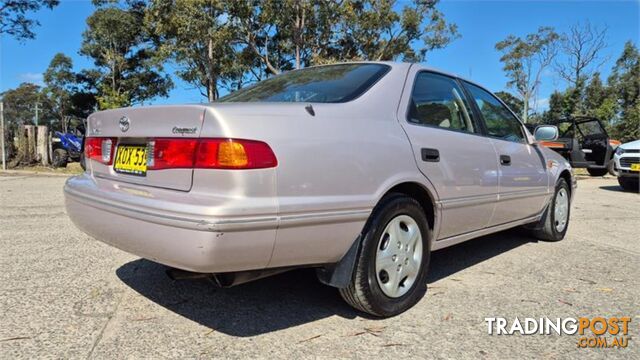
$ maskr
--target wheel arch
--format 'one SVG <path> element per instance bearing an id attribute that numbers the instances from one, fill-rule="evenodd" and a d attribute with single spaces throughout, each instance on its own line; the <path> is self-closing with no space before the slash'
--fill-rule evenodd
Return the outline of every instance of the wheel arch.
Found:
<path id="1" fill-rule="evenodd" d="M 411 181 L 400 183 L 392 187 L 384 193 L 384 195 L 379 199 L 378 203 L 386 196 L 393 193 L 400 193 L 415 199 L 421 206 L 426 215 L 429 228 L 433 231 L 435 227 L 436 213 L 436 205 L 435 198 L 427 188 L 416 182 Z"/>
<path id="2" fill-rule="evenodd" d="M 569 193 L 570 197 L 573 197 L 572 190 L 573 192 L 572 185 L 572 177 L 571 173 L 568 169 L 564 169 L 560 174 L 559 176 L 559 180 L 561 178 L 565 180 L 567 184 L 569 189 Z"/>
<path id="3" fill-rule="evenodd" d="M 427 224 L 433 235 L 432 241 L 435 241 L 435 232 L 434 230 L 437 226 L 437 210 L 436 199 L 431 191 L 424 185 L 416 181 L 406 181 L 397 183 L 389 188 L 378 197 L 375 207 L 387 196 L 391 194 L 403 194 L 416 200 L 420 205 L 425 213 L 427 220 Z M 346 288 L 352 278 L 357 256 L 358 256 L 362 239 L 362 234 L 359 234 L 345 255 L 336 263 L 323 267 L 317 268 L 317 275 L 319 280 L 326 285 L 338 288 Z"/>

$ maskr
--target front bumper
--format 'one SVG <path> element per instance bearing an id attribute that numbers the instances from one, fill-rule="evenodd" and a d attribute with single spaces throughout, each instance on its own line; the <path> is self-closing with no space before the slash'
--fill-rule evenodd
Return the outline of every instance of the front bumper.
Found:
<path id="1" fill-rule="evenodd" d="M 619 177 L 629 177 L 640 178 L 640 171 L 631 171 L 630 163 L 640 163 L 640 153 L 627 153 L 622 155 L 615 155 L 614 159 L 616 174 Z"/>
<path id="2" fill-rule="evenodd" d="M 269 264 L 274 246 L 278 220 L 275 215 L 261 214 L 257 215 L 225 216 L 218 215 L 229 201 L 211 202 L 206 206 L 195 203 L 188 193 L 132 186 L 123 187 L 112 183 L 100 184 L 87 173 L 69 179 L 64 188 L 66 209 L 70 218 L 79 229 L 96 239 L 128 252 L 162 264 L 190 271 L 211 273 L 261 269 Z"/>

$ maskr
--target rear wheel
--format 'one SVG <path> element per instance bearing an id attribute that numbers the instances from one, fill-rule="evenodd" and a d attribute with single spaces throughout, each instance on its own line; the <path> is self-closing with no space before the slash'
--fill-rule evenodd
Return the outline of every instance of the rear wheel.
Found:
<path id="1" fill-rule="evenodd" d="M 640 192 L 640 178 L 626 177 L 617 177 L 619 184 L 625 191 Z"/>
<path id="2" fill-rule="evenodd" d="M 66 167 L 68 162 L 68 154 L 66 150 L 58 148 L 53 151 L 52 158 L 52 166 L 56 168 L 59 167 Z"/>
<path id="3" fill-rule="evenodd" d="M 431 235 L 423 209 L 414 199 L 401 194 L 394 194 L 384 198 L 374 210 L 363 232 L 361 248 L 351 282 L 347 288 L 340 289 L 340 293 L 346 302 L 357 309 L 375 316 L 386 317 L 397 315 L 412 307 L 421 299 L 426 291 L 426 277 L 430 254 Z"/>
<path id="4" fill-rule="evenodd" d="M 570 190 L 566 181 L 561 177 L 557 182 L 553 198 L 542 217 L 532 230 L 534 237 L 542 240 L 553 241 L 559 241 L 563 239 L 567 231 L 570 217 Z"/>
<path id="5" fill-rule="evenodd" d="M 590 176 L 597 177 L 603 176 L 607 174 L 609 170 L 608 168 L 601 168 L 603 169 L 597 168 L 587 168 L 587 170 L 590 175 Z"/>

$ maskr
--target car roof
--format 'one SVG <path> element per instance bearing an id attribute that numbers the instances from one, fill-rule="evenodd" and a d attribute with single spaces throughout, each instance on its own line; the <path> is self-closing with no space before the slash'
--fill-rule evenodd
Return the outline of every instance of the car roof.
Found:
<path id="1" fill-rule="evenodd" d="M 474 85 L 492 93 L 494 92 L 490 90 L 484 86 L 474 81 L 454 73 L 443 70 L 418 63 L 410 62 L 384 61 L 375 61 L 360 60 L 356 61 L 346 61 L 328 64 L 316 65 L 307 68 L 336 65 L 343 64 L 381 64 L 389 66 L 395 69 L 402 69 L 407 70 L 412 67 L 416 66 L 420 70 L 428 71 L 440 74 L 459 79 Z"/>

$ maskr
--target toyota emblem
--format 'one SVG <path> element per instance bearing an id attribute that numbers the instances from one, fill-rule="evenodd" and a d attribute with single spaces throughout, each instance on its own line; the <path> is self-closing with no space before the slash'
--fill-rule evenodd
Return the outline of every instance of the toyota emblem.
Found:
<path id="1" fill-rule="evenodd" d="M 127 132 L 130 126 L 130 119 L 125 116 L 124 116 L 120 118 L 119 122 L 119 126 L 122 132 Z"/>

